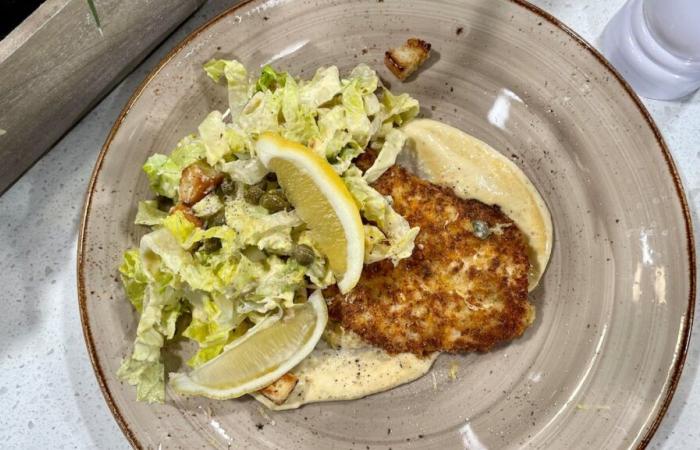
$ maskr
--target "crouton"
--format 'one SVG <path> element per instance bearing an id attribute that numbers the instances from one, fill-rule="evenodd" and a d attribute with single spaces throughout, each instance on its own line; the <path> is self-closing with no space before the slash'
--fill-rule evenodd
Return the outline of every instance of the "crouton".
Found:
<path id="1" fill-rule="evenodd" d="M 402 81 L 406 80 L 413 73 L 426 61 L 430 54 L 431 44 L 416 38 L 409 38 L 405 44 L 398 48 L 392 48 L 385 53 L 384 62 L 388 69 L 398 78 Z"/>
<path id="2" fill-rule="evenodd" d="M 295 387 L 298 381 L 298 377 L 290 373 L 287 373 L 277 380 L 268 386 L 258 391 L 276 404 L 281 406 L 289 396 Z"/>
<path id="3" fill-rule="evenodd" d="M 203 161 L 198 161 L 186 167 L 182 172 L 178 189 L 179 195 L 179 200 L 186 205 L 192 205 L 202 199 L 210 192 L 214 190 L 223 180 L 223 174 L 214 169 Z"/>

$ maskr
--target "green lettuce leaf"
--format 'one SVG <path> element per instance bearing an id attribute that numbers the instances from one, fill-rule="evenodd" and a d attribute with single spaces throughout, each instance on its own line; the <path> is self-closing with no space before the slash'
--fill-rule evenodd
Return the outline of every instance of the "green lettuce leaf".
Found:
<path id="1" fill-rule="evenodd" d="M 188 361 L 188 365 L 196 367 L 220 354 L 224 347 L 230 340 L 239 324 L 243 321 L 245 317 L 236 313 L 234 303 L 230 297 L 220 294 L 212 295 L 201 294 L 188 296 L 192 309 L 192 321 L 182 335 L 198 342 L 199 346 L 198 352 Z"/>
<path id="2" fill-rule="evenodd" d="M 287 77 L 287 72 L 277 72 L 270 65 L 265 65 L 262 70 L 260 76 L 255 84 L 256 91 L 274 90 L 280 87 L 284 87 Z"/>
<path id="3" fill-rule="evenodd" d="M 176 212 L 166 217 L 162 224 L 184 249 L 189 249 L 194 243 L 196 238 L 195 235 L 202 232 L 198 227 L 188 220 L 184 214 L 180 211 L 176 211 Z"/>
<path id="4" fill-rule="evenodd" d="M 198 127 L 200 138 L 205 148 L 206 159 L 208 164 L 212 166 L 219 162 L 224 160 L 224 158 L 230 151 L 228 136 L 226 132 L 226 126 L 223 120 L 223 115 L 218 111 L 211 111 Z"/>
<path id="5" fill-rule="evenodd" d="M 364 101 L 361 88 L 358 80 L 353 80 L 348 85 L 343 88 L 342 95 L 342 105 L 345 109 L 346 123 L 347 128 L 354 141 L 358 144 L 360 148 L 364 148 L 368 144 L 370 136 L 370 121 L 365 112 L 364 105 Z"/>
<path id="6" fill-rule="evenodd" d="M 372 166 L 364 173 L 364 179 L 369 183 L 376 181 L 385 171 L 395 164 L 397 156 L 403 148 L 406 140 L 406 136 L 404 132 L 396 128 L 392 128 L 387 135 L 379 153 Z"/>
<path id="7" fill-rule="evenodd" d="M 195 264 L 192 254 L 185 250 L 175 236 L 169 231 L 168 220 L 172 217 L 183 217 L 179 212 L 172 215 L 164 222 L 164 226 L 142 237 L 140 246 L 141 254 L 141 259 L 146 275 L 155 280 L 158 273 L 164 269 L 169 272 L 177 275 L 179 279 L 186 283 L 193 289 L 198 289 L 206 292 L 223 291 L 223 284 L 212 267 L 199 264 Z"/>
<path id="8" fill-rule="evenodd" d="M 236 117 L 246 104 L 251 94 L 253 88 L 248 81 L 248 75 L 246 69 L 240 62 L 233 60 L 220 60 L 213 59 L 204 64 L 204 69 L 209 77 L 218 82 L 223 77 L 226 79 L 228 90 L 229 109 L 233 117 Z"/>
<path id="9" fill-rule="evenodd" d="M 282 105 L 282 113 L 284 120 L 283 136 L 287 139 L 305 144 L 311 140 L 319 136 L 319 128 L 317 124 L 315 111 L 300 102 L 300 95 L 298 85 L 292 76 L 288 75 L 286 81 L 281 93 Z"/>
<path id="10" fill-rule="evenodd" d="M 155 154 L 148 158 L 143 167 L 144 172 L 147 174 L 151 187 L 156 194 L 164 196 L 173 199 L 177 198 L 177 192 L 182 170 L 189 165 L 197 161 L 205 158 L 205 148 L 201 141 L 193 136 L 187 136 L 180 141 L 177 146 L 169 156 L 159 154 Z"/>
<path id="11" fill-rule="evenodd" d="M 258 158 L 245 158 L 225 163 L 221 165 L 221 170 L 229 175 L 232 180 L 249 185 L 257 184 L 259 182 L 267 175 L 268 171 Z"/>
<path id="12" fill-rule="evenodd" d="M 345 110 L 341 105 L 337 105 L 329 109 L 319 110 L 319 114 L 318 123 L 319 133 L 317 137 L 310 140 L 309 145 L 319 156 L 329 159 L 336 158 L 342 149 L 350 142 L 351 138 L 350 134 L 346 128 Z"/>
<path id="13" fill-rule="evenodd" d="M 419 111 L 419 105 L 418 101 L 411 97 L 406 93 L 396 96 L 391 93 L 388 89 L 383 89 L 383 93 L 381 102 L 385 109 L 384 115 L 385 117 L 384 121 L 389 121 L 395 125 L 400 126 L 416 116 Z"/>
<path id="14" fill-rule="evenodd" d="M 260 314 L 267 314 L 284 307 L 289 307 L 293 305 L 296 292 L 302 285 L 306 269 L 291 258 L 285 260 L 273 255 L 261 261 L 256 262 L 246 258 L 241 258 L 240 272 L 235 281 L 240 292 L 244 292 L 243 301 L 236 306 L 239 314 L 249 314 L 253 312 Z"/>
<path id="15" fill-rule="evenodd" d="M 136 310 L 140 313 L 142 309 L 144 294 L 149 280 L 143 271 L 139 253 L 139 249 L 128 249 L 124 254 L 122 263 L 119 267 L 122 283 L 125 289 L 128 298 Z"/>
<path id="16" fill-rule="evenodd" d="M 369 242 L 371 251 L 366 254 L 367 258 L 364 262 L 371 263 L 383 259 L 391 259 L 393 264 L 398 265 L 398 261 L 411 255 L 414 245 L 414 241 L 419 231 L 418 227 L 410 227 L 406 219 L 393 209 L 388 199 L 372 188 L 360 174 L 360 169 L 352 168 L 343 176 L 343 180 L 358 204 L 362 215 L 368 220 L 377 224 L 379 229 L 385 236 L 388 243 L 381 239 L 377 243 Z M 376 233 L 371 236 L 373 240 L 377 237 Z"/>
<path id="17" fill-rule="evenodd" d="M 365 64 L 360 64 L 351 70 L 350 77 L 350 81 L 356 81 L 358 88 L 363 95 L 370 94 L 377 90 L 379 79 L 375 71 Z"/>
<path id="18" fill-rule="evenodd" d="M 154 200 L 149 200 L 145 201 L 139 201 L 138 208 L 134 223 L 138 225 L 143 225 L 152 226 L 161 225 L 163 221 L 168 214 L 164 211 L 158 210 L 158 202 Z"/>
<path id="19" fill-rule="evenodd" d="M 238 124 L 245 134 L 257 137 L 259 134 L 267 131 L 272 132 L 276 132 L 280 130 L 279 117 L 281 106 L 281 95 L 279 91 L 274 92 L 268 90 L 258 92 L 250 99 L 236 119 Z"/>
<path id="20" fill-rule="evenodd" d="M 375 93 L 371 93 L 363 96 L 363 101 L 365 112 L 368 117 L 377 116 L 382 110 L 382 106 L 378 98 Z"/>
<path id="21" fill-rule="evenodd" d="M 223 210 L 224 204 L 216 193 L 212 192 L 204 197 L 204 198 L 192 206 L 192 210 L 196 216 L 203 218 L 211 216 Z"/>
<path id="22" fill-rule="evenodd" d="M 340 152 L 334 159 L 330 161 L 333 168 L 340 175 L 344 174 L 353 164 L 353 160 L 358 156 L 364 152 L 364 149 L 355 142 L 351 140 Z"/>
<path id="23" fill-rule="evenodd" d="M 302 220 L 298 216 L 294 211 L 281 211 L 271 214 L 262 206 L 252 205 L 240 198 L 227 202 L 225 209 L 225 217 L 227 225 L 237 232 L 239 246 L 257 246 L 260 241 L 272 235 L 288 231 L 303 224 Z"/>
<path id="24" fill-rule="evenodd" d="M 327 68 L 319 68 L 312 79 L 301 86 L 300 93 L 300 102 L 304 105 L 310 108 L 316 108 L 332 100 L 335 96 L 341 92 L 342 86 L 340 80 L 338 68 L 334 65 Z"/>
<path id="25" fill-rule="evenodd" d="M 393 240 L 386 236 L 379 228 L 372 225 L 365 225 L 365 264 L 369 264 L 386 259 L 391 259 L 395 266 L 401 259 L 410 257 L 413 251 L 415 238 L 419 231 L 419 227 L 410 228 L 407 230 L 394 230 L 395 236 Z"/>
<path id="26" fill-rule="evenodd" d="M 150 284 L 145 292 L 143 307 L 137 328 L 135 341 L 132 354 L 124 360 L 117 373 L 119 378 L 137 387 L 137 400 L 149 402 L 163 402 L 165 397 L 164 380 L 164 367 L 161 356 L 161 350 L 166 340 L 172 338 L 174 334 L 176 321 L 181 311 L 180 299 L 176 291 L 167 285 L 162 285 L 157 280 Z"/>

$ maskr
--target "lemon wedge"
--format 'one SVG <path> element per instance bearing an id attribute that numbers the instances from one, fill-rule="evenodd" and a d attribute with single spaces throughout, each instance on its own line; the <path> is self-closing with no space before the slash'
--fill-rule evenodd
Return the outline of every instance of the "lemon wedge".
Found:
<path id="1" fill-rule="evenodd" d="M 327 323 L 327 307 L 320 290 L 313 293 L 306 303 L 287 308 L 284 316 L 273 324 L 236 341 L 221 354 L 188 374 L 176 373 L 170 375 L 170 384 L 176 392 L 186 395 L 197 395 L 220 400 L 234 398 L 256 391 L 274 382 L 302 361 L 314 348 L 318 342 Z"/>
<path id="2" fill-rule="evenodd" d="M 285 139 L 276 134 L 264 133 L 259 137 L 256 147 L 257 155 L 263 164 L 275 173 L 280 184 L 300 217 L 307 225 L 319 249 L 328 259 L 330 268 L 338 280 L 338 289 L 345 294 L 356 285 L 362 272 L 364 257 L 364 229 L 358 208 L 352 196 L 340 177 L 328 162 L 303 145 Z"/>

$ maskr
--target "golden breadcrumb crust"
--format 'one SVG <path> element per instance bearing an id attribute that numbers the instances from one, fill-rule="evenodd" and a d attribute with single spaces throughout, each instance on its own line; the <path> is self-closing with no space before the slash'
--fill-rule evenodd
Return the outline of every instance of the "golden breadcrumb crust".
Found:
<path id="1" fill-rule="evenodd" d="M 393 206 L 411 225 L 421 227 L 412 256 L 399 262 L 395 268 L 390 261 L 385 260 L 366 266 L 357 286 L 344 296 L 334 288 L 326 289 L 330 318 L 369 342 L 391 353 L 410 352 L 423 355 L 436 351 L 454 352 L 472 350 L 485 351 L 497 344 L 520 336 L 534 319 L 534 309 L 528 300 L 528 277 L 529 263 L 525 236 L 497 206 L 490 206 L 473 199 L 465 200 L 457 197 L 451 189 L 432 184 L 419 178 L 400 167 L 394 166 L 373 184 L 378 191 L 393 198 Z M 485 221 L 493 232 L 482 240 L 474 234 L 472 224 L 474 220 Z"/>

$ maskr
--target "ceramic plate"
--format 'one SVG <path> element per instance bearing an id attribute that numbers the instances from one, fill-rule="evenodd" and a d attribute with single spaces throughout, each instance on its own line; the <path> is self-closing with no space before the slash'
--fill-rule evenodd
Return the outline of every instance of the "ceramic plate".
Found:
<path id="1" fill-rule="evenodd" d="M 519 1 L 392 1 L 388 0 L 332 1 L 269 0 L 248 2 L 216 18 L 177 47 L 137 90 L 111 131 L 95 168 L 86 203 L 79 255 L 80 307 L 88 349 L 105 398 L 129 441 L 137 448 L 441 448 L 615 448 L 644 447 L 660 422 L 679 378 L 689 338 L 695 286 L 693 246 L 687 206 L 674 164 L 659 132 L 637 98 L 598 53 L 573 32 L 542 11 Z M 538 318 L 522 338 L 486 354 L 442 355 L 429 375 L 394 390 L 357 401 L 310 405 L 295 411 L 268 413 L 253 400 L 219 401 L 180 398 L 170 391 L 165 405 L 137 404 L 133 387 L 120 383 L 114 375 L 122 359 L 131 349 L 137 320 L 116 276 L 122 251 L 137 243 L 142 230 L 132 224 L 138 199 L 148 197 L 148 182 L 140 167 L 151 152 L 169 152 L 180 137 L 193 131 L 207 111 L 225 107 L 225 89 L 208 81 L 200 66 L 212 57 L 236 57 L 251 69 L 267 63 L 309 78 L 318 66 L 336 64 L 344 71 L 363 61 L 376 68 L 396 92 L 408 92 L 421 101 L 422 114 L 461 128 L 493 146 L 519 165 L 539 189 L 552 213 L 555 233 L 553 256 L 542 282 L 532 296 Z M 433 44 L 433 56 L 417 76 L 404 84 L 395 80 L 382 64 L 385 49 L 416 35 Z M 175 348 L 165 362 L 172 369 L 181 364 Z M 458 363 L 457 379 L 450 379 L 447 369 Z"/>

